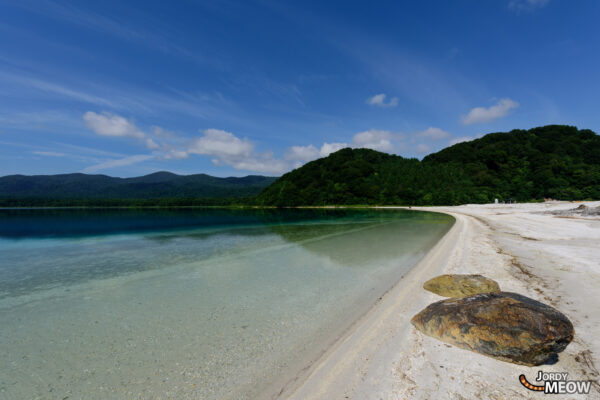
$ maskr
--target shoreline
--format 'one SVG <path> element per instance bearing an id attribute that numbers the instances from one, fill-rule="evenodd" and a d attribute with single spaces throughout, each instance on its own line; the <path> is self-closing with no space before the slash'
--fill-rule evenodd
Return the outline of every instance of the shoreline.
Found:
<path id="1" fill-rule="evenodd" d="M 595 299 L 600 298 L 600 266 L 596 260 L 600 258 L 600 247 L 593 247 L 593 241 L 600 244 L 600 218 L 560 218 L 541 213 L 548 210 L 574 208 L 574 203 L 597 206 L 600 202 L 553 202 L 543 203 L 472 205 L 449 207 L 411 207 L 412 210 L 439 212 L 453 216 L 456 221 L 453 226 L 427 254 L 366 313 L 352 324 L 349 330 L 314 363 L 301 371 L 272 398 L 293 399 L 321 399 L 326 398 L 377 399 L 534 398 L 519 384 L 518 375 L 525 374 L 532 381 L 540 370 L 547 372 L 569 372 L 569 378 L 595 381 L 587 398 L 600 398 L 599 370 L 600 340 L 595 338 L 595 328 L 600 325 L 600 312 L 592 309 Z M 421 288 L 426 280 L 444 273 L 480 273 L 499 282 L 501 290 L 516 292 L 552 305 L 567 315 L 575 325 L 575 339 L 559 357 L 557 364 L 529 367 L 507 363 L 453 347 L 417 332 L 410 323 L 410 318 L 429 304 L 442 298 Z M 586 293 L 582 294 L 581 274 L 586 274 Z M 578 236 L 578 232 L 590 235 L 590 239 Z M 589 309 L 584 306 L 589 299 L 593 303 Z M 409 207 L 378 207 L 407 209 Z M 565 262 L 574 264 L 565 268 Z M 558 261 L 561 255 L 567 259 Z M 578 258 L 572 254 L 584 254 Z"/>
<path id="2" fill-rule="evenodd" d="M 308 358 L 303 355 L 299 355 L 298 358 L 303 360 L 295 365 L 296 368 L 291 368 L 279 377 L 264 385 L 258 391 L 253 393 L 259 399 L 268 399 L 285 398 L 307 377 L 315 366 L 319 365 L 320 361 L 334 348 L 349 335 L 353 333 L 358 325 L 381 303 L 382 299 L 410 274 L 422 261 L 456 225 L 456 219 L 452 217 L 452 221 L 449 222 L 449 227 L 442 236 L 433 241 L 417 260 L 401 276 L 397 277 L 386 285 L 379 288 L 381 291 L 377 298 L 369 299 L 368 304 L 361 308 L 360 312 L 353 315 L 347 320 L 343 322 L 344 328 L 339 330 L 322 342 L 320 342 L 320 350 Z M 435 212 L 435 214 L 448 214 Z M 368 209 L 363 206 L 362 209 Z"/>
<path id="3" fill-rule="evenodd" d="M 351 379 L 354 372 L 364 358 L 356 352 L 357 345 L 364 348 L 365 339 L 370 340 L 378 335 L 381 324 L 388 322 L 397 303 L 389 304 L 392 299 L 403 301 L 419 284 L 424 277 L 441 257 L 445 256 L 448 250 L 455 245 L 457 231 L 463 229 L 464 219 L 445 213 L 454 217 L 455 221 L 453 225 L 449 230 L 408 273 L 390 287 L 367 312 L 357 318 L 349 327 L 321 356 L 315 363 L 307 366 L 288 382 L 274 398 L 302 399 L 307 398 L 336 398 L 340 396 L 329 397 L 324 388 L 331 386 L 331 371 L 335 371 L 337 379 L 342 385 L 347 378 Z M 392 209 L 406 207 L 385 207 Z M 343 369 L 340 369 L 340 363 L 344 363 Z"/>

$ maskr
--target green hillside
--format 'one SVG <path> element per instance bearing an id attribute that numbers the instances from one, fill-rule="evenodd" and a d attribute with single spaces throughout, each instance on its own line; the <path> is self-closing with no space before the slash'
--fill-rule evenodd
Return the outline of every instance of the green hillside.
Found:
<path id="1" fill-rule="evenodd" d="M 600 137 L 590 130 L 579 130 L 574 127 L 553 125 L 526 130 L 516 130 L 506 133 L 493 133 L 469 142 L 460 143 L 428 156 L 421 161 L 364 149 L 343 149 L 325 158 L 313 161 L 284 175 L 256 197 L 259 204 L 281 206 L 340 204 L 396 204 L 437 205 L 491 202 L 495 199 L 525 201 L 547 198 L 570 200 L 577 199 L 600 199 Z"/>

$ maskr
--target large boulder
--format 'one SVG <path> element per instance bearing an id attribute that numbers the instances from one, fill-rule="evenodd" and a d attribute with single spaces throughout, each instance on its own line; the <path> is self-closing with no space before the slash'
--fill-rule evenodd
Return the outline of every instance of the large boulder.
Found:
<path id="1" fill-rule="evenodd" d="M 482 293 L 497 292 L 501 292 L 498 283 L 481 275 L 442 275 L 431 279 L 423 285 L 424 289 L 445 297 L 464 297 Z"/>
<path id="2" fill-rule="evenodd" d="M 554 308 L 527 297 L 515 293 L 500 292 L 481 294 L 455 299 L 447 299 L 431 304 L 412 318 L 411 322 L 421 332 L 447 343 L 505 361 L 531 366 L 541 364 L 565 349 L 572 339 L 574 334 L 573 326 L 567 317 Z"/>

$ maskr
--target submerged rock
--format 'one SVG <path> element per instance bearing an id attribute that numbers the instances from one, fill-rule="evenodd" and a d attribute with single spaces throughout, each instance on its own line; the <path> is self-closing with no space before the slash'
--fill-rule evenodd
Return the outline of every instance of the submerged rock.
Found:
<path id="1" fill-rule="evenodd" d="M 498 283 L 481 275 L 441 275 L 428 281 L 423 285 L 424 289 L 445 297 L 464 297 L 482 293 L 497 292 L 501 292 Z"/>
<path id="2" fill-rule="evenodd" d="M 480 294 L 457 299 L 443 300 L 430 305 L 411 319 L 412 324 L 423 333 L 450 344 L 508 362 L 532 366 L 541 364 L 566 348 L 573 338 L 574 332 L 573 326 L 567 317 L 554 308 L 519 294 L 507 292 Z"/>

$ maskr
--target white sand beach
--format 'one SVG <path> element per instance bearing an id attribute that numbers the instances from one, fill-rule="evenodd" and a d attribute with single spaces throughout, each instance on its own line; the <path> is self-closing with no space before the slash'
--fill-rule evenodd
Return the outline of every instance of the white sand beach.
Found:
<path id="1" fill-rule="evenodd" d="M 469 205 L 453 207 L 412 208 L 451 214 L 457 219 L 451 230 L 410 273 L 382 297 L 375 307 L 355 324 L 321 359 L 285 387 L 278 397 L 299 399 L 475 399 L 539 398 L 540 394 L 527 391 L 517 379 L 524 373 L 532 384 L 539 369 L 548 372 L 568 372 L 570 380 L 591 380 L 595 382 L 589 395 L 573 395 L 568 398 L 600 398 L 599 372 L 600 354 L 600 217 L 562 217 L 543 213 L 551 210 L 572 209 L 583 203 L 551 202 L 534 204 Z M 497 281 L 502 290 L 519 293 L 553 306 L 565 314 L 574 323 L 575 339 L 560 355 L 557 364 L 529 367 L 508 363 L 448 345 L 418 332 L 410 323 L 410 318 L 431 303 L 444 298 L 421 289 L 424 281 L 444 273 L 478 273 Z M 589 207 L 599 206 L 600 202 L 584 202 Z"/>

